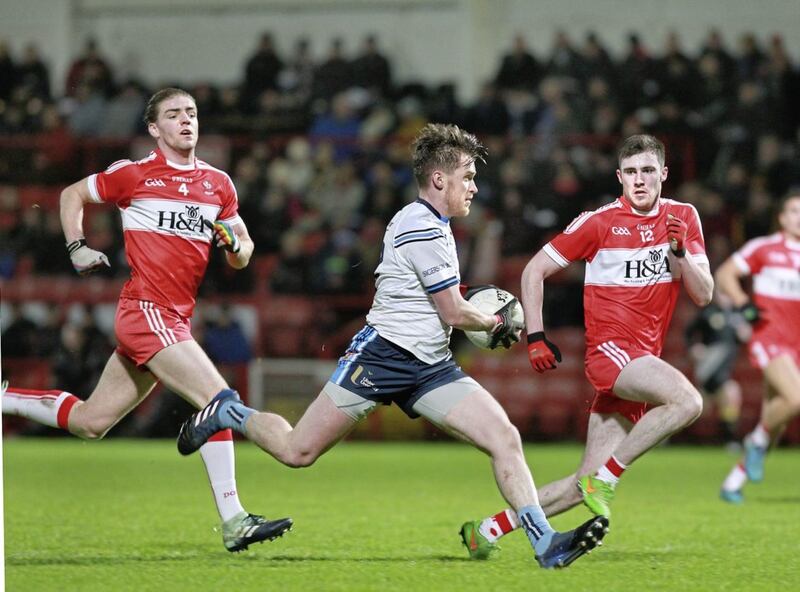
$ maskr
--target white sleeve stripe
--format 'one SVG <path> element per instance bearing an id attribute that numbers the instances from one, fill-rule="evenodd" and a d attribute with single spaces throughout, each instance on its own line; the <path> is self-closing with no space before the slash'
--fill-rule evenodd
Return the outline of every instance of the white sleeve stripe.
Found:
<path id="1" fill-rule="evenodd" d="M 91 174 L 87 179 L 87 183 L 91 198 L 94 202 L 98 203 L 102 203 L 103 201 L 102 197 L 99 194 L 96 183 L 97 174 Z"/>
<path id="2" fill-rule="evenodd" d="M 749 241 L 737 251 L 744 257 L 748 257 L 759 248 L 766 245 L 782 242 L 782 235 L 779 233 L 767 236 L 756 238 Z"/>
<path id="3" fill-rule="evenodd" d="M 688 204 L 694 214 L 697 226 L 701 239 L 705 240 L 704 239 L 704 233 L 702 227 L 701 219 L 700 218 L 699 213 L 693 204 Z"/>
<path id="4" fill-rule="evenodd" d="M 546 243 L 542 249 L 556 264 L 563 268 L 567 267 L 570 263 L 570 261 L 564 257 L 553 247 L 551 243 Z"/>
<path id="5" fill-rule="evenodd" d="M 230 218 L 222 219 L 222 221 L 229 224 L 230 225 L 234 225 L 238 223 L 244 223 L 241 217 L 238 214 Z"/>
<path id="6" fill-rule="evenodd" d="M 734 263 L 740 271 L 750 276 L 752 272 L 750 267 L 745 258 L 738 252 L 737 252 L 732 255 L 732 259 Z"/>
<path id="7" fill-rule="evenodd" d="M 108 166 L 105 172 L 108 173 L 112 173 L 120 169 L 130 165 L 134 164 L 133 161 L 127 159 L 123 159 L 115 162 Z"/>

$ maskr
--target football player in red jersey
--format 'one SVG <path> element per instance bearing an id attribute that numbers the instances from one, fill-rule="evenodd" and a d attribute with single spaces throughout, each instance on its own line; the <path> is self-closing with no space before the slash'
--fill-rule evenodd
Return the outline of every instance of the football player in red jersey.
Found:
<path id="1" fill-rule="evenodd" d="M 85 401 L 65 391 L 33 391 L 6 387 L 2 395 L 3 413 L 22 416 L 52 427 L 59 427 L 83 439 L 101 439 L 115 424 L 147 397 L 159 380 L 199 409 L 220 393 L 231 389 L 189 331 L 198 286 L 204 276 L 213 244 L 225 249 L 228 263 L 237 270 L 246 267 L 255 247 L 239 214 L 236 191 L 228 175 L 196 158 L 195 150 L 198 140 L 198 115 L 194 98 L 182 89 L 166 88 L 154 93 L 146 107 L 145 122 L 158 147 L 142 161 L 119 160 L 103 172 L 91 175 L 65 188 L 61 195 L 61 219 L 71 260 L 77 272 L 83 276 L 110 264 L 105 254 L 88 247 L 83 230 L 83 214 L 86 204 L 109 202 L 117 206 L 122 216 L 126 255 L 132 274 L 122 291 L 115 320 L 115 333 L 118 344 L 92 393 Z M 246 549 L 249 544 L 278 537 L 291 527 L 291 519 L 268 520 L 244 511 L 236 488 L 232 431 L 226 430 L 216 433 L 201 450 L 222 525 L 223 543 L 230 552 Z"/>
<path id="2" fill-rule="evenodd" d="M 584 457 L 576 473 L 540 488 L 540 501 L 548 517 L 584 503 L 596 514 L 608 516 L 618 479 L 633 461 L 672 434 L 692 423 L 702 412 L 702 396 L 681 372 L 659 357 L 681 284 L 695 303 L 703 307 L 711 301 L 713 285 L 698 214 L 692 205 L 664 198 L 660 192 L 667 175 L 664 144 L 650 135 L 638 135 L 627 138 L 619 148 L 617 177 L 622 187 L 622 197 L 594 211 L 583 213 L 533 257 L 523 272 L 521 297 L 528 333 L 528 351 L 531 364 L 538 373 L 555 370 L 562 357 L 558 347 L 545 336 L 542 308 L 544 280 L 579 259 L 586 262 L 584 293 L 586 340 L 585 372 L 596 393 L 591 405 Z M 506 511 L 474 523 L 486 543 L 495 545 L 497 539 L 518 526 Z"/>
<path id="3" fill-rule="evenodd" d="M 780 204 L 778 220 L 780 231 L 772 235 L 751 240 L 721 265 L 716 274 L 719 290 L 731 298 L 733 303 L 752 324 L 753 331 L 748 344 L 751 363 L 762 371 L 766 382 L 766 391 L 759 422 L 755 428 L 744 440 L 744 458 L 733 467 L 723 483 L 720 495 L 723 500 L 733 503 L 740 503 L 744 500 L 742 489 L 747 481 L 760 482 L 764 476 L 764 461 L 769 447 L 777 442 L 787 424 L 800 413 L 800 347 L 797 342 L 800 331 L 800 190 L 787 195 Z M 753 301 L 740 283 L 746 276 L 752 276 Z"/>

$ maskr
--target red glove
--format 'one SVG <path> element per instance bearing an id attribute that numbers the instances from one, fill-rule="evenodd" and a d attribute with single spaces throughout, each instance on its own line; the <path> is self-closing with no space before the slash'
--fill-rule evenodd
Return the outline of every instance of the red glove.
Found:
<path id="1" fill-rule="evenodd" d="M 674 255 L 681 257 L 685 257 L 685 246 L 688 230 L 688 225 L 682 220 L 668 213 L 667 230 L 667 235 L 670 243 L 670 247 Z"/>
<path id="2" fill-rule="evenodd" d="M 562 356 L 558 347 L 547 339 L 543 331 L 532 333 L 527 335 L 528 346 L 528 354 L 531 365 L 537 372 L 542 373 L 548 370 L 556 368 L 556 362 L 560 363 L 562 360 Z"/>

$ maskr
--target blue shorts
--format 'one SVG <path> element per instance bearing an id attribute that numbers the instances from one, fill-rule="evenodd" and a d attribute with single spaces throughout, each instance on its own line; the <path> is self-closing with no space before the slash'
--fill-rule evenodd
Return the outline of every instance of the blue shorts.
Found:
<path id="1" fill-rule="evenodd" d="M 412 419 L 420 416 L 412 410 L 414 404 L 426 393 L 467 376 L 452 359 L 431 364 L 425 363 L 403 348 L 381 337 L 373 327 L 367 325 L 355 335 L 343 356 L 339 359 L 337 368 L 331 376 L 330 381 L 366 399 L 387 405 L 395 403 Z"/>

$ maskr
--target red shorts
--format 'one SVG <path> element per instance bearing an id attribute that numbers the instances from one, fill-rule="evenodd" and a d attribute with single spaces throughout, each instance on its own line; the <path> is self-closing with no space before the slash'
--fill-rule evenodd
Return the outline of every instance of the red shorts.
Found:
<path id="1" fill-rule="evenodd" d="M 791 345 L 777 341 L 760 338 L 751 340 L 748 347 L 749 353 L 749 358 L 752 365 L 763 370 L 772 360 L 785 354 L 791 357 L 796 365 L 800 368 L 800 351 L 796 343 Z"/>
<path id="2" fill-rule="evenodd" d="M 653 353 L 640 349 L 629 342 L 621 339 L 613 341 L 606 341 L 593 348 L 588 348 L 585 359 L 585 370 L 587 378 L 595 390 L 595 395 L 590 408 L 590 412 L 606 414 L 617 413 L 635 423 L 646 413 L 649 406 L 645 403 L 626 400 L 618 397 L 613 393 L 613 388 L 616 381 L 623 368 L 633 360 Z"/>
<path id="3" fill-rule="evenodd" d="M 118 304 L 115 321 L 115 331 L 118 344 L 116 351 L 139 366 L 144 366 L 156 353 L 169 346 L 179 342 L 193 339 L 191 332 L 191 320 L 182 317 L 172 310 L 158 306 L 151 302 L 125 298 L 121 298 Z"/>

